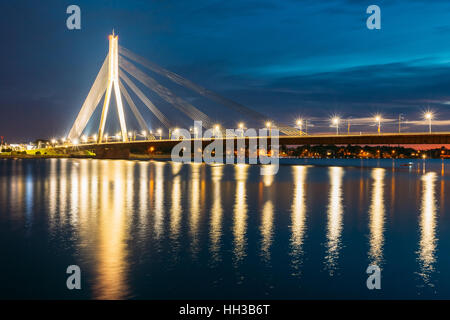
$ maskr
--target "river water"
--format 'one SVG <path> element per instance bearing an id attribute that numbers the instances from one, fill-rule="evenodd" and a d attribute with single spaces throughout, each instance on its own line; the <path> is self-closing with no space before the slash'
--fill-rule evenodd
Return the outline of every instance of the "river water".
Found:
<path id="1" fill-rule="evenodd" d="M 414 161 L 412 166 L 401 166 L 409 161 L 391 160 L 283 160 L 276 176 L 261 176 L 259 166 L 187 164 L 169 162 L 79 159 L 45 159 L 39 160 L 0 160 L 0 298 L 87 299 L 306 299 L 450 299 L 450 214 L 450 167 L 450 163 L 442 160 Z M 81 270 L 81 290 L 68 290 L 66 285 L 68 265 L 78 265 Z M 366 268 L 376 264 L 381 270 L 381 290 L 368 290 Z"/>

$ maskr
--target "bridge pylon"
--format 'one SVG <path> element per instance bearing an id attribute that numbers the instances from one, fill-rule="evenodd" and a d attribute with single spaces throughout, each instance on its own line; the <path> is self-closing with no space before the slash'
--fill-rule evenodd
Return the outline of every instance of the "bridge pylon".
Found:
<path id="1" fill-rule="evenodd" d="M 108 76 L 107 80 L 106 93 L 103 106 L 100 123 L 98 134 L 98 143 L 101 143 L 103 139 L 107 115 L 111 98 L 111 94 L 113 89 L 114 89 L 118 114 L 121 129 L 122 141 L 124 142 L 128 142 L 128 136 L 125 118 L 119 84 L 118 40 L 118 36 L 114 34 L 114 30 L 113 32 L 109 37 L 108 69 Z"/>

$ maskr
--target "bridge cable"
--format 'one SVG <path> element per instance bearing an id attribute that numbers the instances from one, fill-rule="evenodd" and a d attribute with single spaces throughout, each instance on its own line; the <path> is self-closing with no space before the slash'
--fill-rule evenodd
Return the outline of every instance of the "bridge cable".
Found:
<path id="1" fill-rule="evenodd" d="M 107 83 L 108 69 L 108 56 L 107 56 L 88 94 L 76 119 L 68 135 L 68 139 L 72 141 L 79 139 L 87 124 L 92 115 L 100 101 L 106 90 Z"/>
<path id="2" fill-rule="evenodd" d="M 175 73 L 161 67 L 157 65 L 121 46 L 119 46 L 119 54 L 120 54 L 140 64 L 150 70 L 158 74 L 166 77 L 170 80 L 177 84 L 187 88 L 199 94 L 231 109 L 247 116 L 251 117 L 260 121 L 264 121 L 268 119 L 268 117 L 243 105 L 222 96 L 214 92 L 192 82 Z M 304 132 L 292 127 L 280 123 L 278 129 L 282 132 L 288 135 L 303 135 Z"/>
<path id="3" fill-rule="evenodd" d="M 155 80 L 141 71 L 135 66 L 124 58 L 120 56 L 119 62 L 119 66 L 128 73 L 138 80 L 147 87 L 156 93 L 167 102 L 171 104 L 176 108 L 184 113 L 189 117 L 194 120 L 198 120 L 202 121 L 202 125 L 206 128 L 210 128 L 213 126 L 213 122 L 209 118 L 208 116 L 194 106 L 183 99 L 179 97 L 172 93 L 169 89 L 165 87 L 160 84 Z"/>
<path id="4" fill-rule="evenodd" d="M 120 90 L 124 97 L 137 120 L 141 130 L 148 131 L 148 128 L 146 123 L 142 115 L 139 111 L 136 106 L 122 82 L 122 81 L 119 80 L 119 84 Z"/>
<path id="5" fill-rule="evenodd" d="M 119 70 L 119 75 L 131 89 L 140 99 L 147 107 L 158 119 L 165 127 L 170 128 L 172 127 L 170 122 L 167 118 L 145 95 L 125 74 L 122 70 Z"/>
<path id="6" fill-rule="evenodd" d="M 196 84 L 189 80 L 184 78 L 177 74 L 163 68 L 155 64 L 123 47 L 119 46 L 119 53 L 128 58 L 140 64 L 154 72 L 161 75 L 166 77 L 172 81 L 182 86 L 190 89 L 196 92 L 201 95 L 238 112 L 252 117 L 262 121 L 267 120 L 268 117 L 243 105 L 226 98 L 201 86 Z"/>

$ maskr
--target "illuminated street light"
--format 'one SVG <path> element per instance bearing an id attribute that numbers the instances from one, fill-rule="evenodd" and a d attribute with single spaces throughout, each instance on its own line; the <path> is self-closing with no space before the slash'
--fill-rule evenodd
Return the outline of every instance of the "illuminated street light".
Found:
<path id="1" fill-rule="evenodd" d="M 52 145 L 55 145 L 57 141 L 54 139 L 51 140 Z"/>
<path id="2" fill-rule="evenodd" d="M 296 123 L 300 130 L 301 131 L 302 131 L 302 127 L 303 121 L 300 117 L 300 119 L 298 119 Z"/>
<path id="3" fill-rule="evenodd" d="M 97 141 L 98 136 L 96 135 L 98 134 L 94 134 L 93 139 L 95 141 Z"/>
<path id="4" fill-rule="evenodd" d="M 268 129 L 269 135 L 270 137 L 271 135 L 271 130 L 272 124 L 269 120 L 267 123 L 266 121 L 266 128 Z"/>
<path id="5" fill-rule="evenodd" d="M 428 120 L 429 126 L 429 132 L 431 135 L 432 131 L 432 125 L 433 113 L 429 111 L 425 113 L 424 116 L 425 119 Z"/>
<path id="6" fill-rule="evenodd" d="M 160 138 L 161 141 L 162 137 L 162 129 L 158 129 L 157 132 L 159 134 Z"/>
<path id="7" fill-rule="evenodd" d="M 241 136 L 243 137 L 244 135 L 244 126 L 245 128 L 244 122 L 243 124 L 242 122 L 238 124 L 238 126 L 241 132 Z"/>
<path id="8" fill-rule="evenodd" d="M 338 117 L 334 117 L 332 120 L 332 124 L 336 127 L 336 134 L 339 135 L 339 125 L 340 119 Z"/>
<path id="9" fill-rule="evenodd" d="M 72 145 L 78 145 L 79 143 L 80 142 L 76 139 L 75 140 L 74 139 L 72 143 L 74 144 Z"/>
<path id="10" fill-rule="evenodd" d="M 376 115 L 375 118 L 376 123 L 377 121 L 378 129 L 378 134 L 382 133 L 381 132 L 381 121 L 382 119 L 380 115 Z"/>
<path id="11" fill-rule="evenodd" d="M 84 134 L 82 137 L 82 142 L 85 143 L 86 143 L 88 139 L 87 138 Z"/>
<path id="12" fill-rule="evenodd" d="M 141 133 L 144 138 L 145 141 L 147 138 L 147 131 L 143 130 Z"/>

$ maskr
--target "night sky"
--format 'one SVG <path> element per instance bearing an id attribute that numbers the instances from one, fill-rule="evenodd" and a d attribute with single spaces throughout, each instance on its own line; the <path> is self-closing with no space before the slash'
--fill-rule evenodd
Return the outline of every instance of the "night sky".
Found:
<path id="1" fill-rule="evenodd" d="M 311 131 L 322 132 L 331 131 L 329 120 L 335 113 L 343 118 L 352 118 L 358 131 L 376 131 L 372 118 L 374 114 L 381 113 L 386 121 L 383 129 L 394 131 L 397 125 L 395 121 L 401 112 L 410 123 L 404 125 L 411 131 L 427 131 L 421 115 L 428 107 L 436 113 L 435 130 L 450 130 L 450 68 L 450 2 L 417 0 L 366 1 L 346 0 L 325 1 L 309 0 L 269 0 L 247 1 L 242 0 L 148 1 L 42 1 L 2 0 L 0 6 L 0 27 L 1 39 L 0 62 L 0 134 L 10 142 L 24 142 L 42 138 L 62 137 L 67 134 L 99 70 L 108 50 L 107 36 L 114 27 L 121 45 L 144 57 L 201 85 L 267 115 L 272 119 L 293 125 L 298 116 L 310 119 Z M 366 26 L 366 7 L 375 3 L 381 7 L 381 30 L 368 30 Z M 66 8 L 73 3 L 81 7 L 81 30 L 68 30 L 66 26 Z M 227 110 L 217 105 L 204 104 L 200 108 L 215 119 L 226 118 Z M 197 98 L 192 92 L 177 89 L 179 94 L 196 105 Z M 147 109 L 148 126 L 157 127 Z M 92 130 L 98 123 L 88 126 Z"/>

